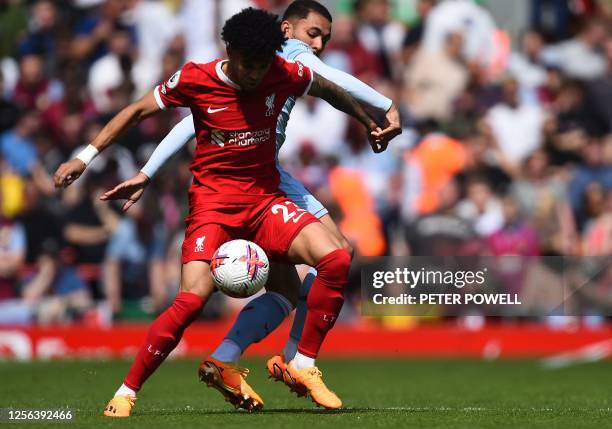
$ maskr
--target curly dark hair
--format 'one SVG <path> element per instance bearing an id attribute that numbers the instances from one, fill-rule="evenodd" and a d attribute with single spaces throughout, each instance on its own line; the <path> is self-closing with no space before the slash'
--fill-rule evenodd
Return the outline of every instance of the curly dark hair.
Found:
<path id="1" fill-rule="evenodd" d="M 262 59 L 273 58 L 276 52 L 281 49 L 282 45 L 286 40 L 280 28 L 280 23 L 277 15 L 259 9 L 251 8 L 247 8 L 236 14 L 227 20 L 222 30 L 222 38 L 228 47 L 249 59 Z"/>
<path id="2" fill-rule="evenodd" d="M 332 16 L 327 8 L 323 5 L 317 1 L 313 0 L 296 0 L 289 5 L 283 15 L 282 20 L 287 20 L 292 18 L 305 19 L 312 12 L 316 13 L 326 18 L 329 22 L 333 22 Z"/>

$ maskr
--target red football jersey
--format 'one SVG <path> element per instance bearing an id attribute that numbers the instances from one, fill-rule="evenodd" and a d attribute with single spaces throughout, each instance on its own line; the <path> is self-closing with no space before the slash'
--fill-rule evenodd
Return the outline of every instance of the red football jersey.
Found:
<path id="1" fill-rule="evenodd" d="M 289 62 L 277 56 L 260 85 L 253 91 L 242 91 L 238 85 L 230 80 L 221 68 L 225 60 L 218 60 L 205 64 L 188 63 L 167 81 L 155 88 L 155 97 L 161 108 L 172 107 L 189 107 L 193 115 L 197 141 L 197 145 L 191 167 L 194 178 L 191 192 L 205 197 L 206 202 L 245 202 L 280 193 L 278 189 L 280 179 L 276 164 L 276 130 L 277 118 L 288 98 L 292 96 L 301 96 L 309 90 L 313 77 L 311 70 L 298 62 Z"/>

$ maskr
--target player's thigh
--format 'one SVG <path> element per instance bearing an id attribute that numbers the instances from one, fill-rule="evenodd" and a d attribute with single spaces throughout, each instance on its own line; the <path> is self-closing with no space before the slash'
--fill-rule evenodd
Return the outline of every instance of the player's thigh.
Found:
<path id="1" fill-rule="evenodd" d="M 270 268 L 268 280 L 266 287 L 266 291 L 279 293 L 289 300 L 294 307 L 296 306 L 299 296 L 299 290 L 301 282 L 295 267 L 294 265 L 284 264 L 272 262 Z"/>
<path id="2" fill-rule="evenodd" d="M 354 251 L 352 246 L 340 230 L 329 214 L 326 214 L 319 218 L 319 219 L 324 226 L 332 233 L 341 244 L 344 249 L 348 251 L 352 258 Z"/>
<path id="3" fill-rule="evenodd" d="M 215 288 L 210 269 L 210 262 L 215 252 L 220 245 L 232 238 L 231 234 L 222 226 L 218 224 L 210 223 L 210 219 L 205 215 L 200 216 L 196 214 L 188 216 L 186 230 L 182 248 L 182 254 L 181 291 L 195 293 L 204 299 L 208 298 Z"/>
<path id="4" fill-rule="evenodd" d="M 342 243 L 320 222 L 315 222 L 307 225 L 296 235 L 289 248 L 287 255 L 290 261 L 299 264 L 306 264 L 314 267 L 324 257 L 332 252 L 343 248 Z"/>
<path id="5" fill-rule="evenodd" d="M 201 215 L 193 214 L 187 217 L 185 235 L 181 250 L 181 260 L 183 264 L 194 261 L 203 261 L 210 262 L 220 245 L 234 238 L 227 228 L 214 222 L 213 216 L 207 213 Z"/>
<path id="6" fill-rule="evenodd" d="M 265 208 L 259 224 L 254 232 L 254 241 L 258 244 L 267 252 L 270 259 L 279 262 L 290 262 L 315 266 L 322 257 L 335 250 L 343 248 L 341 244 L 327 228 L 313 215 L 300 207 L 290 199 L 283 197 L 278 197 Z"/>
<path id="7" fill-rule="evenodd" d="M 181 276 L 181 291 L 193 293 L 199 296 L 204 300 L 207 300 L 214 291 L 215 287 L 212 277 L 209 263 L 205 261 L 199 261 L 195 260 L 183 264 Z"/>

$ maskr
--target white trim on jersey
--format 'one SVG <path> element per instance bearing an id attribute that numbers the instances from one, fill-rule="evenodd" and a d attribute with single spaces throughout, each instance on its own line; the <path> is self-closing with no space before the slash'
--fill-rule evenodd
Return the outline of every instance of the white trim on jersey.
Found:
<path id="1" fill-rule="evenodd" d="M 154 96 L 156 101 L 158 105 L 161 110 L 166 110 L 167 108 L 163 102 L 163 100 L 162 100 L 159 92 L 159 88 L 160 86 L 159 85 L 155 87 L 154 92 Z"/>
<path id="2" fill-rule="evenodd" d="M 306 66 L 305 67 L 310 70 L 311 74 L 310 81 L 305 90 L 302 94 L 301 96 L 303 96 L 307 95 L 310 90 L 311 87 L 314 80 L 314 70 Z M 281 58 L 286 62 L 293 64 L 297 63 L 297 61 L 295 60 L 287 59 L 279 55 L 276 55 Z M 304 65 L 301 61 L 300 64 Z"/>
<path id="3" fill-rule="evenodd" d="M 228 61 L 229 60 L 224 60 L 218 62 L 215 67 L 218 77 L 225 83 L 235 89 L 240 90 L 241 88 L 239 85 L 234 82 L 223 72 L 222 65 Z"/>
<path id="4" fill-rule="evenodd" d="M 309 92 L 314 81 L 314 76 L 315 72 L 312 69 L 308 68 L 310 71 L 311 76 L 310 77 L 310 81 L 307 86 L 305 90 L 302 95 L 303 96 L 307 95 Z M 304 67 L 306 67 L 305 65 Z"/>

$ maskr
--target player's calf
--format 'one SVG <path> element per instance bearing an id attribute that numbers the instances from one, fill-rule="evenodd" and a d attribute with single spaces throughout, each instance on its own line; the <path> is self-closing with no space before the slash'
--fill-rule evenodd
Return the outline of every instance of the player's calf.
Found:
<path id="1" fill-rule="evenodd" d="M 313 359 L 317 356 L 322 343 L 330 329 L 334 326 L 344 302 L 344 292 L 347 284 L 351 258 L 348 252 L 343 249 L 337 249 L 320 259 L 316 266 L 317 276 L 307 297 L 307 306 L 308 310 L 301 340 L 298 346 L 298 355 L 308 356 Z"/>

